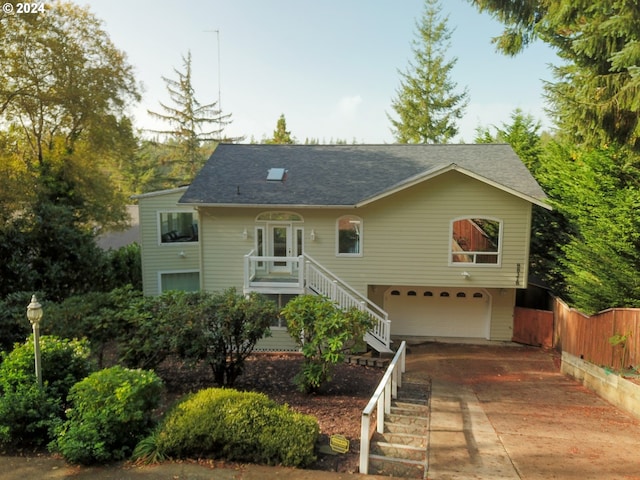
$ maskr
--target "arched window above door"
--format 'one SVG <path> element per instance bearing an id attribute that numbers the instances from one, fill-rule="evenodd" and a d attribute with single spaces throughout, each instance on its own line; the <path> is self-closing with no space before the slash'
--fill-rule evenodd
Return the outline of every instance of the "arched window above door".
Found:
<path id="1" fill-rule="evenodd" d="M 304 221 L 302 216 L 296 213 L 283 211 L 270 211 L 261 213 L 256 217 L 256 221 L 273 221 L 296 222 L 302 222 Z"/>

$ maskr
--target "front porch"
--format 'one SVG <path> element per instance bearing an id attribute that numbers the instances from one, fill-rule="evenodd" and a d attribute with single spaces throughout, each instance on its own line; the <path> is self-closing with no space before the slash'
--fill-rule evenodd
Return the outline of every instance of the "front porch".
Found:
<path id="1" fill-rule="evenodd" d="M 256 256 L 253 251 L 244 256 L 244 285 L 243 289 L 244 293 L 255 292 L 266 294 L 305 294 L 304 266 L 304 256 L 292 257 L 270 256 Z"/>
<path id="2" fill-rule="evenodd" d="M 365 341 L 373 348 L 379 352 L 391 352 L 391 341 L 390 322 L 387 312 L 326 269 L 306 254 L 295 257 L 273 256 L 258 256 L 253 250 L 244 257 L 244 293 L 256 292 L 264 294 L 288 294 L 299 295 L 304 293 L 324 296 L 333 301 L 343 309 L 357 308 L 367 313 L 373 321 L 373 327 L 365 336 Z"/>

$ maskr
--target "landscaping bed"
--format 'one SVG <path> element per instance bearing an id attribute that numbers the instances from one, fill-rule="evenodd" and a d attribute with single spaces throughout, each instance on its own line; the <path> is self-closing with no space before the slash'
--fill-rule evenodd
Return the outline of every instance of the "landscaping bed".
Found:
<path id="1" fill-rule="evenodd" d="M 302 362 L 302 356 L 295 353 L 255 353 L 246 360 L 244 373 L 237 379 L 234 389 L 262 392 L 279 403 L 286 403 L 293 409 L 302 413 L 312 415 L 318 419 L 321 435 L 321 444 L 328 445 L 330 435 L 344 435 L 350 442 L 349 453 L 332 455 L 325 453 L 319 455 L 318 461 L 310 468 L 343 472 L 357 472 L 359 450 L 360 418 L 362 412 L 385 371 L 379 368 L 348 364 L 340 364 L 335 367 L 333 380 L 323 387 L 319 394 L 305 394 L 298 391 L 293 379 L 300 369 Z M 213 386 L 212 372 L 206 364 L 194 369 L 189 368 L 179 361 L 171 360 L 164 362 L 156 371 L 165 381 L 168 393 L 163 402 L 163 409 L 168 408 L 170 404 L 186 393 Z"/>

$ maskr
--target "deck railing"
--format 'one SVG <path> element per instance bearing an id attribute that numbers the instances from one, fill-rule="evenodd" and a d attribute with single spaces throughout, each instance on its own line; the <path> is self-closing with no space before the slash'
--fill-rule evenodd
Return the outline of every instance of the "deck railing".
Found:
<path id="1" fill-rule="evenodd" d="M 286 293 L 299 294 L 308 291 L 327 297 L 342 308 L 346 310 L 354 307 L 368 314 L 372 320 L 373 326 L 365 336 L 365 340 L 376 350 L 391 352 L 390 321 L 386 312 L 377 305 L 322 266 L 312 258 L 305 254 L 295 257 L 257 256 L 252 249 L 244 258 L 244 293 L 255 291 L 265 293 Z M 277 263 L 277 269 L 270 268 Z"/>
<path id="2" fill-rule="evenodd" d="M 346 309 L 354 307 L 367 313 L 373 321 L 374 327 L 367 333 L 383 345 L 386 349 L 390 349 L 390 323 L 387 312 L 382 309 L 377 305 L 322 266 L 310 256 L 304 254 L 306 261 L 306 287 L 318 294 L 325 296 L 338 304 L 341 308 Z"/>
<path id="3" fill-rule="evenodd" d="M 255 256 L 253 250 L 244 256 L 244 291 L 261 291 L 265 292 L 275 290 L 290 293 L 302 293 L 305 284 L 304 273 L 304 263 L 303 256 L 293 257 L 269 256 Z"/>
<path id="4" fill-rule="evenodd" d="M 371 426 L 371 420 L 374 410 L 376 410 L 376 417 L 375 430 L 379 433 L 384 433 L 384 422 L 385 414 L 389 414 L 391 410 L 391 398 L 397 398 L 398 390 L 402 384 L 402 375 L 405 371 L 406 349 L 406 342 L 403 341 L 387 369 L 373 395 L 362 413 L 361 420 L 360 452 L 359 473 L 368 475 L 370 445 L 370 441 L 373 434 Z"/>

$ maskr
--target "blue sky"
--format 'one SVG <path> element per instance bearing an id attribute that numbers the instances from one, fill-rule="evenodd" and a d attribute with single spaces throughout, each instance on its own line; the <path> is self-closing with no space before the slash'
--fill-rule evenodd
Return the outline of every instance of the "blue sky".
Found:
<path id="1" fill-rule="evenodd" d="M 217 102 L 219 90 L 222 112 L 231 114 L 233 122 L 224 132 L 228 135 L 260 140 L 271 136 L 280 115 L 285 114 L 288 128 L 298 141 L 314 138 L 324 142 L 339 139 L 361 143 L 391 143 L 393 139 L 387 113 L 393 113 L 391 104 L 400 82 L 399 69 L 404 71 L 413 58 L 411 46 L 424 5 L 422 0 L 189 0 L 74 0 L 87 7 L 104 22 L 104 27 L 117 47 L 125 52 L 143 89 L 143 101 L 132 110 L 137 128 L 156 128 L 160 126 L 145 114 L 148 109 L 160 111 L 159 102 L 169 102 L 163 77 L 176 78 L 173 68 L 183 69 L 181 56 L 191 51 L 196 98 L 202 103 Z M 551 126 L 544 113 L 543 80 L 552 80 L 548 64 L 558 63 L 554 52 L 542 44 L 533 45 L 518 57 L 510 58 L 496 53 L 490 39 L 501 31 L 501 26 L 487 14 L 481 14 L 465 0 L 442 0 L 443 14 L 449 14 L 449 26 L 453 31 L 449 56 L 459 58 L 452 77 L 460 89 L 468 87 L 470 101 L 460 127 L 459 140 L 471 142 L 477 126 L 501 125 L 517 107 L 539 119 L 545 127 Z"/>

